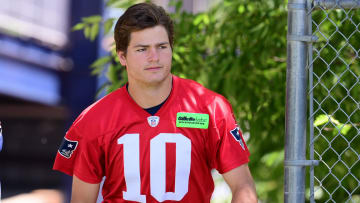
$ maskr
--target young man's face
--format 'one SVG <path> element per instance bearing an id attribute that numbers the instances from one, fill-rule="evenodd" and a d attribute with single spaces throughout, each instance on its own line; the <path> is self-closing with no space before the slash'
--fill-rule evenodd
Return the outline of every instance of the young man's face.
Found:
<path id="1" fill-rule="evenodd" d="M 160 25 L 153 27 L 144 29 L 139 31 L 133 32 L 131 34 L 130 40 L 126 55 L 124 52 L 119 51 L 118 54 L 120 62 L 123 66 L 126 66 L 128 77 L 129 84 L 133 83 L 142 83 L 148 85 L 155 85 L 160 83 L 171 76 L 170 74 L 172 58 L 172 50 L 169 41 L 168 35 L 165 28 Z"/>

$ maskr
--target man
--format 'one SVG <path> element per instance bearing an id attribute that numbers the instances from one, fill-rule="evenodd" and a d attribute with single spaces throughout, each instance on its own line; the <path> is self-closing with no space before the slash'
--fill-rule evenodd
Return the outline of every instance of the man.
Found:
<path id="1" fill-rule="evenodd" d="M 115 36 L 116 48 L 120 62 L 126 69 L 128 77 L 128 84 L 106 96 L 86 109 L 76 120 L 67 133 L 54 163 L 54 169 L 73 176 L 72 199 L 74 203 L 95 202 L 99 191 L 99 184 L 104 176 L 106 177 L 102 190 L 104 202 L 141 202 L 145 203 L 170 202 L 198 203 L 209 202 L 214 188 L 211 172 L 213 168 L 218 170 L 232 190 L 233 202 L 252 203 L 257 202 L 253 181 L 247 165 L 249 153 L 234 119 L 231 107 L 225 98 L 205 88 L 193 81 L 179 78 L 171 74 L 173 35 L 173 23 L 162 7 L 148 3 L 141 3 L 128 8 L 115 25 Z"/>

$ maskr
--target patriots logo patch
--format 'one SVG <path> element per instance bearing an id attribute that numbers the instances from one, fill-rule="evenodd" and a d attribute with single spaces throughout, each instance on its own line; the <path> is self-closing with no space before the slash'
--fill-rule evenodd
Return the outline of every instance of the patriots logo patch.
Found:
<path id="1" fill-rule="evenodd" d="M 74 151 L 75 151 L 78 144 L 78 141 L 75 141 L 69 140 L 65 138 L 63 139 L 65 140 L 63 140 L 61 145 L 58 151 L 60 154 L 61 155 L 66 158 L 69 159 Z"/>
<path id="2" fill-rule="evenodd" d="M 232 130 L 230 132 L 234 138 L 235 140 L 239 142 L 243 150 L 245 150 L 245 147 L 240 134 L 239 131 L 240 130 L 239 127 L 237 127 Z"/>

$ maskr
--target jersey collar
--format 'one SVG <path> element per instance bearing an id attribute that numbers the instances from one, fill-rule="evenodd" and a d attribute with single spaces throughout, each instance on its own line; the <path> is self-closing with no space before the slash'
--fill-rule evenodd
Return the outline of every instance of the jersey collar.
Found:
<path id="1" fill-rule="evenodd" d="M 175 98 L 178 93 L 178 83 L 179 78 L 177 76 L 173 75 L 172 76 L 172 88 L 170 94 L 163 105 L 160 108 L 154 115 L 160 115 L 165 111 L 166 113 L 166 109 L 170 107 L 167 106 L 171 106 L 171 104 Z M 128 92 L 126 88 L 127 83 L 126 85 L 125 85 L 121 88 L 123 93 L 131 106 L 136 112 L 145 117 L 151 116 L 151 114 L 150 114 L 136 103 L 133 99 Z"/>

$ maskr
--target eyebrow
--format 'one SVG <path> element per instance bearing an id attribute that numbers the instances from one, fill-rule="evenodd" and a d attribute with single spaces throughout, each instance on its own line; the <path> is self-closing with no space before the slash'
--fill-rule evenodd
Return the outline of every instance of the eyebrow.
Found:
<path id="1" fill-rule="evenodd" d="M 138 44 L 132 47 L 136 48 L 141 47 L 147 47 L 145 48 L 150 47 L 150 45 Z M 157 43 L 156 46 L 166 45 L 170 43 L 168 42 L 159 42 L 161 43 Z"/>

